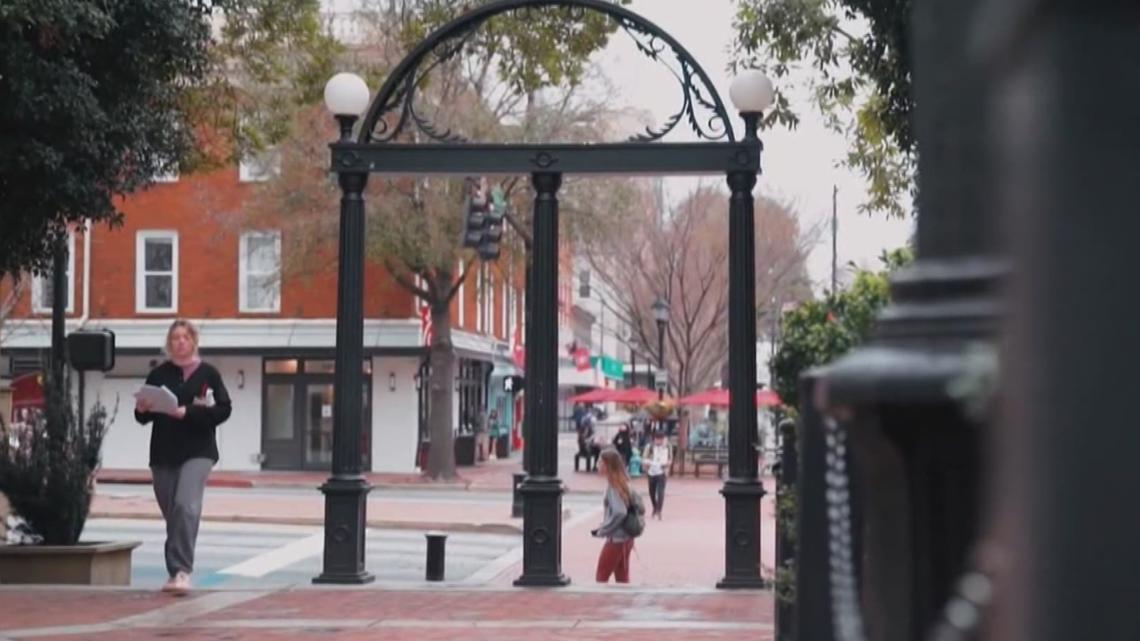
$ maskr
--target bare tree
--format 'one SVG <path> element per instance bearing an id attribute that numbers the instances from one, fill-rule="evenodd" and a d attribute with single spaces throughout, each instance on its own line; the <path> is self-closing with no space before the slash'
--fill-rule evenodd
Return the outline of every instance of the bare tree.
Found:
<path id="1" fill-rule="evenodd" d="M 631 343 L 645 346 L 657 361 L 658 336 L 652 306 L 659 296 L 670 306 L 665 335 L 665 353 L 670 393 L 685 395 L 707 387 L 717 380 L 727 359 L 728 271 L 728 204 L 724 193 L 704 185 L 691 193 L 670 212 L 660 212 L 658 197 L 644 189 L 623 214 L 611 218 L 614 225 L 591 238 L 591 243 L 582 248 L 597 276 L 613 294 L 604 304 L 633 331 Z M 805 259 L 818 233 L 812 230 L 802 234 L 795 213 L 787 205 L 761 197 L 756 202 L 757 258 L 756 270 L 758 301 L 793 301 L 810 296 Z"/>

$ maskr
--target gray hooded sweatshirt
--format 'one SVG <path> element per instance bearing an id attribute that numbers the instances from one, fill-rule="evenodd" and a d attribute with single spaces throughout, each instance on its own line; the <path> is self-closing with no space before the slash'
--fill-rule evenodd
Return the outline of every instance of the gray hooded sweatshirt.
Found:
<path id="1" fill-rule="evenodd" d="M 602 524 L 598 527 L 596 536 L 616 542 L 624 542 L 630 538 L 623 526 L 628 509 L 618 492 L 608 485 L 604 497 L 604 516 Z"/>

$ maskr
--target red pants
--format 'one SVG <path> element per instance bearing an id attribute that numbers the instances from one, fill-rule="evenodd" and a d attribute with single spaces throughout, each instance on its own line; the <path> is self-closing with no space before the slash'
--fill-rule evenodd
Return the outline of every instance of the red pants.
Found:
<path id="1" fill-rule="evenodd" d="M 607 583 L 612 573 L 617 583 L 629 583 L 629 561 L 634 541 L 630 539 L 620 542 L 607 540 L 602 549 L 599 556 L 596 573 L 596 581 L 600 583 Z"/>

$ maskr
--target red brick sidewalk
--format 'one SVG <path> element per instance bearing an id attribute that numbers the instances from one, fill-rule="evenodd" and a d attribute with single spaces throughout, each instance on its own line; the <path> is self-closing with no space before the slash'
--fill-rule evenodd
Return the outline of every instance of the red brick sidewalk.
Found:
<path id="1" fill-rule="evenodd" d="M 644 534 L 636 541 L 631 563 L 631 583 L 635 586 L 674 587 L 695 586 L 712 587 L 722 578 L 725 565 L 724 500 L 719 494 L 719 485 L 700 480 L 672 478 L 668 480 L 666 501 L 662 521 L 649 520 Z M 601 498 L 594 514 L 577 515 L 564 524 L 562 554 L 563 572 L 575 582 L 584 585 L 593 583 L 597 558 L 602 542 L 588 533 L 601 521 Z M 775 521 L 774 504 L 771 493 L 762 500 L 761 541 L 761 562 L 763 575 L 770 579 L 775 557 Z M 502 586 L 508 585 L 521 573 L 521 561 L 498 576 L 495 581 Z M 647 496 L 646 481 L 641 478 L 635 480 L 636 488 L 643 496 Z M 774 490 L 770 480 L 766 485 L 769 492 Z"/>
<path id="2" fill-rule="evenodd" d="M 773 639 L 772 600 L 770 592 L 680 592 L 609 589 L 497 590 L 416 589 L 396 591 L 377 589 L 317 589 L 201 593 L 182 599 L 157 594 L 114 590 L 0 589 L 0 639 L 22 639 L 115 641 L 169 638 L 184 640 L 290 640 L 318 636 L 334 641 L 365 639 L 436 641 L 466 640 L 523 641 L 546 639 L 583 641 L 620 638 L 626 641 Z"/>

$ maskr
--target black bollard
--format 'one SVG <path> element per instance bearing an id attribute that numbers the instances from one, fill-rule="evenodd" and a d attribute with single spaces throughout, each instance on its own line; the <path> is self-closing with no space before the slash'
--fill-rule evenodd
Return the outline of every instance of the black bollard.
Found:
<path id="1" fill-rule="evenodd" d="M 515 472 L 513 475 L 513 486 L 512 507 L 511 518 L 521 518 L 523 514 L 523 504 L 522 497 L 519 491 L 521 485 L 527 476 L 525 472 Z"/>
<path id="2" fill-rule="evenodd" d="M 443 581 L 445 574 L 445 551 L 447 534 L 439 532 L 430 532 L 425 534 L 427 541 L 427 550 L 425 579 L 428 581 Z"/>

